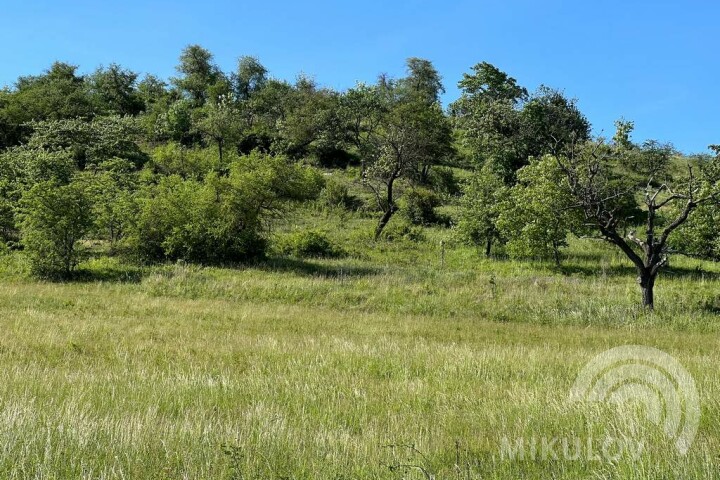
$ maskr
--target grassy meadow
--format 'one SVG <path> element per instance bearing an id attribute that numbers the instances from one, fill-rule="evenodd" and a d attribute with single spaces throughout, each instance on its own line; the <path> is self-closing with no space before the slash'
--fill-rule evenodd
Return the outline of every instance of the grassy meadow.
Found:
<path id="1" fill-rule="evenodd" d="M 294 225 L 281 225 L 274 234 L 310 227 L 324 229 L 349 253 L 345 258 L 306 260 L 274 256 L 252 265 L 216 268 L 180 264 L 146 267 L 129 266 L 114 258 L 93 258 L 80 265 L 83 275 L 77 281 L 61 283 L 31 281 L 21 253 L 3 255 L 0 283 L 0 478 L 75 479 L 292 479 L 707 478 L 720 477 L 720 317 L 720 265 L 678 257 L 658 280 L 656 313 L 643 312 L 633 270 L 620 254 L 592 240 L 574 240 L 560 268 L 548 263 L 485 259 L 474 249 L 456 244 L 447 229 L 428 228 L 423 239 L 371 242 L 373 218 L 309 210 Z M 659 428 L 647 421 L 640 410 L 567 403 L 568 393 L 580 370 L 593 356 L 609 348 L 630 343 L 656 347 L 676 357 L 693 376 L 700 394 L 702 417 L 697 437 L 686 457 L 678 454 Z M 502 438 L 576 437 L 601 439 L 606 435 L 637 435 L 647 442 L 639 459 L 622 457 L 616 460 L 501 459 Z"/>

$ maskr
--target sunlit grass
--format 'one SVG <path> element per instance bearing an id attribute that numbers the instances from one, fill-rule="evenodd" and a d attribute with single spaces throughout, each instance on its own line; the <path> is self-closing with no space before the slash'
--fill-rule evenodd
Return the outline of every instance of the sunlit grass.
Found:
<path id="1" fill-rule="evenodd" d="M 0 295 L 0 372 L 0 478 L 428 478 L 470 479 L 491 478 L 707 478 L 718 476 L 720 437 L 718 320 L 720 269 L 714 264 L 679 258 L 657 283 L 657 312 L 651 315 L 638 307 L 639 294 L 630 265 L 611 250 L 590 241 L 575 241 L 561 269 L 546 263 L 483 259 L 472 249 L 455 245 L 448 230 L 430 229 L 424 242 L 373 243 L 363 233 L 373 218 L 324 216 L 304 216 L 306 224 L 325 229 L 352 252 L 350 257 L 337 260 L 270 259 L 250 266 L 207 268 L 184 265 L 130 267 L 114 259 L 97 259 L 84 263 L 85 278 L 71 283 L 40 283 L 26 277 L 21 255 L 4 256 Z M 568 406 L 567 395 L 580 369 L 597 353 L 625 343 L 655 346 L 676 357 L 692 373 L 699 388 L 703 415 L 698 437 L 686 458 L 673 451 L 661 431 L 631 412 L 591 406 Z M 599 461 L 509 460 L 500 458 L 501 438 L 589 436 L 643 432 L 647 450 L 639 460 Z M 446 240 L 446 250 L 442 264 L 440 240 Z M 352 228 L 336 228 L 341 221 L 352 223 Z"/>

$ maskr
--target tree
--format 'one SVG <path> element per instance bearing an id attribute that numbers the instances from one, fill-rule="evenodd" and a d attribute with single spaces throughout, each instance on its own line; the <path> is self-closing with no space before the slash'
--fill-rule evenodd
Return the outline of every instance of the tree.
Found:
<path id="1" fill-rule="evenodd" d="M 75 170 L 75 163 L 71 153 L 67 150 L 50 151 L 43 149 L 36 149 L 25 146 L 11 148 L 0 154 L 0 207 L 2 238 L 6 241 L 16 242 L 19 238 L 19 232 L 16 215 L 23 194 L 37 184 L 45 182 L 52 182 L 63 185 L 69 182 Z"/>
<path id="2" fill-rule="evenodd" d="M 139 167 L 145 162 L 146 156 L 139 147 L 139 142 L 142 131 L 139 124 L 135 118 L 126 116 L 98 117 L 89 122 L 78 119 L 73 119 L 37 122 L 31 122 L 27 125 L 32 129 L 33 133 L 26 146 L 31 149 L 53 151 L 66 150 L 71 152 L 78 168 L 82 170 L 89 165 L 96 165 L 104 161 L 114 158 L 122 158 L 130 161 Z"/>
<path id="3" fill-rule="evenodd" d="M 502 175 L 496 172 L 491 164 L 482 165 L 480 170 L 473 175 L 463 189 L 463 194 L 460 204 L 460 213 L 458 225 L 458 232 L 464 240 L 474 245 L 484 245 L 486 257 L 490 257 L 493 244 L 502 239 L 497 226 L 497 222 L 508 188 L 505 184 Z"/>
<path id="4" fill-rule="evenodd" d="M 534 95 L 524 104 L 520 114 L 520 122 L 521 126 L 520 141 L 523 147 L 523 154 L 526 159 L 530 157 L 540 157 L 547 154 L 556 154 L 572 143 L 584 142 L 590 138 L 590 124 L 586 118 L 580 111 L 575 100 L 569 99 L 561 92 L 542 85 Z"/>
<path id="5" fill-rule="evenodd" d="M 697 212 L 699 207 L 717 205 L 720 200 L 720 152 L 709 160 L 696 165 L 686 159 L 682 160 L 685 165 L 683 172 L 675 173 L 668 168 L 669 159 L 659 159 L 658 155 L 668 157 L 673 150 L 669 147 L 658 149 L 654 143 L 650 148 L 624 143 L 607 144 L 600 141 L 574 146 L 556 159 L 567 180 L 574 205 L 582 211 L 586 221 L 600 234 L 600 238 L 616 246 L 630 259 L 636 269 L 642 294 L 642 304 L 649 309 L 654 308 L 654 288 L 658 273 L 668 264 L 672 236 Z M 637 223 L 638 218 L 627 218 L 628 205 L 637 203 L 637 198 L 641 198 L 645 232 L 641 239 L 631 230 L 626 237 L 621 234 L 622 225 Z M 623 174 L 629 169 L 634 175 Z"/>
<path id="6" fill-rule="evenodd" d="M 496 224 L 501 235 L 507 239 L 506 248 L 511 257 L 520 258 L 553 258 L 556 264 L 560 265 L 560 248 L 567 245 L 567 235 L 574 231 L 579 232 L 583 221 L 576 209 L 568 208 L 572 203 L 572 197 L 566 180 L 554 157 L 547 155 L 540 158 L 531 158 L 529 165 L 520 169 L 517 174 L 518 182 L 509 189 L 507 196 L 502 202 Z"/>
<path id="7" fill-rule="evenodd" d="M 241 101 L 246 101 L 250 99 L 252 95 L 263 88 L 267 82 L 267 70 L 256 57 L 248 56 L 241 56 L 238 60 L 237 72 L 234 79 L 235 87 L 235 95 Z"/>
<path id="8" fill-rule="evenodd" d="M 129 115 L 137 115 L 143 110 L 144 104 L 136 88 L 137 74 L 112 63 L 107 69 L 98 68 L 88 79 L 88 84 L 96 111 L 104 114 Z"/>
<path id="9" fill-rule="evenodd" d="M 487 103 L 495 101 L 509 101 L 516 105 L 526 99 L 528 94 L 526 89 L 518 85 L 516 80 L 488 62 L 481 62 L 472 67 L 473 74 L 463 74 L 463 79 L 457 84 L 462 91 L 462 95 L 455 107 L 461 112 L 471 112 L 477 103 Z"/>
<path id="10" fill-rule="evenodd" d="M 495 164 L 494 170 L 501 172 L 506 182 L 510 182 L 514 173 L 527 159 L 520 140 L 521 122 L 519 107 L 527 100 L 528 94 L 526 89 L 518 85 L 516 80 L 489 63 L 483 62 L 472 67 L 473 73 L 464 75 L 458 86 L 461 90 L 461 97 L 450 105 L 450 112 L 461 142 L 470 155 L 472 163 L 478 166 L 488 162 Z"/>
<path id="11" fill-rule="evenodd" d="M 440 95 L 445 92 L 441 77 L 430 61 L 428 60 L 415 57 L 407 58 L 406 65 L 406 76 L 402 81 L 405 87 L 422 101 L 429 105 L 440 102 Z"/>
<path id="12" fill-rule="evenodd" d="M 406 60 L 406 77 L 398 82 L 399 87 L 405 90 L 405 94 L 417 101 L 425 104 L 428 108 L 441 107 L 440 95 L 445 92 L 441 77 L 430 61 L 416 57 L 412 57 Z M 418 179 L 420 183 L 426 184 L 429 178 L 430 168 L 439 161 L 450 154 L 449 143 L 442 145 L 445 151 L 428 151 L 423 161 L 419 163 Z M 447 122 L 441 122 L 440 127 L 447 127 Z"/>
<path id="13" fill-rule="evenodd" d="M 33 274 L 43 277 L 69 276 L 82 257 L 83 251 L 79 244 L 92 225 L 92 212 L 90 202 L 81 184 L 71 183 L 67 185 L 60 185 L 54 182 L 42 182 L 34 186 L 23 195 L 21 213 L 21 239 L 28 256 Z"/>
<path id="14" fill-rule="evenodd" d="M 76 75 L 77 67 L 66 63 L 56 62 L 41 75 L 20 77 L 12 90 L 5 90 L 0 96 L 0 125 L 5 124 L 6 128 L 0 135 L 5 146 L 15 146 L 25 141 L 33 131 L 25 125 L 31 121 L 70 119 L 91 119 L 95 114 L 92 99 L 86 86 L 84 77 Z"/>
<path id="15" fill-rule="evenodd" d="M 207 137 L 216 143 L 218 150 L 219 159 L 221 166 L 223 163 L 223 151 L 226 144 L 235 142 L 239 140 L 241 135 L 239 112 L 232 97 L 228 96 L 222 96 L 216 101 L 209 102 L 203 109 L 203 115 L 197 122 L 198 129 Z"/>
<path id="16" fill-rule="evenodd" d="M 542 86 L 532 96 L 511 77 L 490 64 L 484 62 L 473 67 L 474 73 L 465 75 L 458 85 L 462 89 L 461 97 L 449 107 L 461 141 L 474 164 L 480 165 L 486 162 L 493 162 L 502 173 L 507 184 L 515 183 L 515 172 L 527 164 L 530 158 L 560 152 L 567 144 L 588 140 L 590 132 L 590 124 L 577 107 L 576 101 L 566 98 L 562 92 Z"/>
<path id="17" fill-rule="evenodd" d="M 118 246 L 124 238 L 133 220 L 137 214 L 137 204 L 135 200 L 135 196 L 138 186 L 138 176 L 134 165 L 126 160 L 114 158 L 91 168 L 79 175 L 78 181 L 82 182 L 85 190 L 92 204 L 93 227 L 93 233 L 109 243 L 111 253 L 115 252 Z"/>
<path id="18" fill-rule="evenodd" d="M 242 130 L 246 133 L 241 143 L 241 150 L 246 153 L 259 149 L 265 152 L 271 151 L 279 136 L 278 129 L 288 117 L 289 108 L 294 92 L 293 86 L 289 82 L 273 79 L 268 79 L 261 88 L 253 92 L 248 100 L 241 101 Z"/>
<path id="19" fill-rule="evenodd" d="M 176 69 L 182 75 L 178 78 L 173 79 L 173 83 L 182 91 L 186 93 L 195 107 L 202 106 L 208 98 L 208 89 L 217 82 L 221 75 L 221 73 L 217 66 L 213 63 L 213 56 L 209 51 L 198 45 L 188 45 L 182 52 L 180 56 L 180 62 Z"/>
<path id="20" fill-rule="evenodd" d="M 375 87 L 360 86 L 347 94 L 349 102 L 360 107 L 358 112 L 346 119 L 349 133 L 356 143 L 363 159 L 362 182 L 375 196 L 379 209 L 383 212 L 375 231 L 375 240 L 379 239 L 383 230 L 397 210 L 396 182 L 402 178 L 410 180 L 417 177 L 422 165 L 428 162 L 436 161 L 450 150 L 451 132 L 446 117 L 437 103 L 429 104 L 422 98 L 408 93 L 402 84 L 382 78 Z"/>

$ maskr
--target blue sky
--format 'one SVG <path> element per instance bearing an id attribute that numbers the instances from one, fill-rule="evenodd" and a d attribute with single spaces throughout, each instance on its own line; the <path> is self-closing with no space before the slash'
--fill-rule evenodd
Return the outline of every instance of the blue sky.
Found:
<path id="1" fill-rule="evenodd" d="M 612 134 L 614 120 L 622 116 L 636 122 L 636 140 L 651 138 L 671 142 L 686 153 L 705 151 L 708 144 L 720 142 L 720 92 L 717 87 L 720 76 L 719 2 L 713 1 L 511 1 L 417 1 L 397 0 L 353 2 L 333 1 L 154 1 L 126 0 L 122 2 L 0 0 L 0 85 L 12 84 L 19 75 L 41 73 L 56 59 L 78 64 L 83 73 L 115 61 L 135 71 L 155 73 L 165 78 L 172 76 L 180 50 L 187 44 L 198 43 L 211 50 L 222 69 L 233 70 L 236 57 L 245 54 L 256 55 L 275 77 L 293 79 L 300 71 L 314 76 L 319 83 L 343 90 L 358 81 L 373 81 L 380 72 L 402 76 L 406 57 L 415 56 L 431 59 L 441 73 L 447 86 L 446 103 L 457 97 L 457 81 L 475 62 L 488 61 L 509 73 L 531 90 L 544 83 L 577 98 L 597 133 Z"/>

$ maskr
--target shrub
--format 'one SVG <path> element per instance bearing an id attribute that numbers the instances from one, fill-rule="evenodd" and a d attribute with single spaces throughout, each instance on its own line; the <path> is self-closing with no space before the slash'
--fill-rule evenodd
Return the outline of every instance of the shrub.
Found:
<path id="1" fill-rule="evenodd" d="M 184 178 L 202 179 L 208 172 L 220 170 L 221 166 L 215 149 L 190 149 L 183 146 L 178 143 L 170 142 L 154 149 L 152 153 L 150 165 L 151 169 L 155 172 L 164 175 L 178 175 Z"/>
<path id="2" fill-rule="evenodd" d="M 242 158 L 230 165 L 228 176 L 210 172 L 203 180 L 184 179 L 176 175 L 163 178 L 139 200 L 139 215 L 126 244 L 140 257 L 147 260 L 182 260 L 204 263 L 218 263 L 240 261 L 263 254 L 266 244 L 262 234 L 264 220 L 281 211 L 284 201 L 317 198 L 322 179 L 316 170 L 289 163 L 283 158 L 254 153 Z"/>
<path id="3" fill-rule="evenodd" d="M 401 219 L 400 221 L 389 223 L 382 233 L 381 238 L 388 241 L 405 240 L 413 242 L 420 242 L 425 239 L 425 235 L 422 226 L 414 225 L 405 219 Z"/>
<path id="4" fill-rule="evenodd" d="M 344 256 L 345 252 L 340 248 L 333 244 L 325 233 L 317 230 L 309 230 L 291 233 L 280 237 L 277 242 L 277 248 L 280 254 L 294 256 L 300 258 L 314 258 L 321 257 L 332 258 Z"/>
<path id="5" fill-rule="evenodd" d="M 435 208 L 441 204 L 439 197 L 433 191 L 423 188 L 415 188 L 405 193 L 401 200 L 401 210 L 408 221 L 414 225 L 429 225 L 435 223 L 438 219 L 435 212 Z"/>
<path id="6" fill-rule="evenodd" d="M 460 195 L 461 191 L 461 185 L 453 170 L 448 167 L 435 167 L 430 170 L 429 177 L 429 182 L 433 190 L 444 196 L 453 197 Z"/>
<path id="7" fill-rule="evenodd" d="M 355 200 L 349 193 L 348 185 L 333 177 L 326 178 L 325 186 L 320 194 L 320 200 L 323 206 L 331 208 L 337 208 L 350 209 L 354 206 Z"/>
<path id="8" fill-rule="evenodd" d="M 43 182 L 36 185 L 25 193 L 21 202 L 20 226 L 22 243 L 28 256 L 32 273 L 42 277 L 57 277 L 68 276 L 74 269 L 84 254 L 78 243 L 92 226 L 92 206 L 82 186 L 76 182 L 65 185 L 59 185 L 54 182 Z"/>

